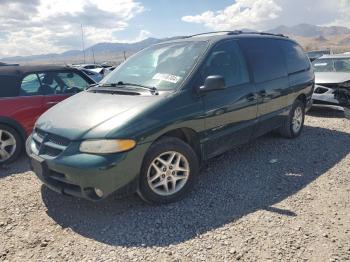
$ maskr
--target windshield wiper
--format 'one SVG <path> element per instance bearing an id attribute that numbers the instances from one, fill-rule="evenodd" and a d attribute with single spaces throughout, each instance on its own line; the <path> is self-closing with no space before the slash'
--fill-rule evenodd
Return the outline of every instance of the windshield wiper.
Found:
<path id="1" fill-rule="evenodd" d="M 158 91 L 156 87 L 151 87 L 139 84 L 133 83 L 131 83 L 120 81 L 116 83 L 105 83 L 100 85 L 100 86 L 105 87 L 110 87 L 127 86 L 132 86 L 140 88 L 146 90 L 150 91 L 153 95 L 158 95 Z"/>

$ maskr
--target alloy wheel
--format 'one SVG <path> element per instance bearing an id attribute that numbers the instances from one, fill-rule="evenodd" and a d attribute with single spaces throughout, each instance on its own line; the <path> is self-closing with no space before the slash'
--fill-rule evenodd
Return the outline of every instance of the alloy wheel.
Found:
<path id="1" fill-rule="evenodd" d="M 164 196 L 169 196 L 175 194 L 181 190 L 185 185 L 188 180 L 190 174 L 190 170 L 189 163 L 186 157 L 180 153 L 174 151 L 170 151 L 161 154 L 152 161 L 148 169 L 147 176 L 147 181 L 149 186 L 153 192 L 159 195 Z"/>
<path id="2" fill-rule="evenodd" d="M 303 111 L 301 107 L 299 106 L 295 109 L 292 121 L 292 127 L 293 131 L 295 134 L 299 132 L 302 126 L 303 120 Z"/>
<path id="3" fill-rule="evenodd" d="M 16 140 L 14 136 L 9 132 L 5 130 L 0 129 L 0 163 L 2 163 L 9 159 L 15 154 L 16 148 Z"/>

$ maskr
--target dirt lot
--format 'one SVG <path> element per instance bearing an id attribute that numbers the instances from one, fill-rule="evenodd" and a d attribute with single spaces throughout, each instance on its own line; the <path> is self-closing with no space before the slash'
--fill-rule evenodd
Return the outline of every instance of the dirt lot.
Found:
<path id="1" fill-rule="evenodd" d="M 307 115 L 305 131 L 297 140 L 285 140 L 271 134 L 210 161 L 202 170 L 199 183 L 194 192 L 181 202 L 159 207 L 146 205 L 135 195 L 120 200 L 109 199 L 97 204 L 56 194 L 46 189 L 28 169 L 27 159 L 23 158 L 10 166 L 0 168 L 0 259 L 11 261 L 61 260 L 74 261 L 86 260 L 141 261 L 153 260 L 162 261 L 230 261 L 234 260 L 251 261 L 271 260 L 276 261 L 345 261 L 350 259 L 350 121 L 343 118 L 343 113 L 327 109 L 318 109 Z"/>

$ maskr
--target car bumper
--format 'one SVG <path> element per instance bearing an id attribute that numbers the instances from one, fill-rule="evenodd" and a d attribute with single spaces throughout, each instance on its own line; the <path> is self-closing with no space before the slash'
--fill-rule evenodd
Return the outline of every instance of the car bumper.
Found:
<path id="1" fill-rule="evenodd" d="M 26 142 L 27 154 L 29 155 L 32 169 L 39 179 L 49 188 L 59 193 L 72 196 L 83 198 L 94 201 L 100 200 L 115 192 L 124 188 L 136 181 L 141 169 L 142 160 L 149 145 L 145 144 L 139 145 L 132 150 L 128 152 L 105 155 L 97 155 L 81 153 L 78 149 L 80 145 L 72 145 L 57 157 L 53 158 L 44 157 L 33 152 L 31 143 L 33 143 L 31 135 Z M 102 194 L 95 194 L 97 188 Z"/>

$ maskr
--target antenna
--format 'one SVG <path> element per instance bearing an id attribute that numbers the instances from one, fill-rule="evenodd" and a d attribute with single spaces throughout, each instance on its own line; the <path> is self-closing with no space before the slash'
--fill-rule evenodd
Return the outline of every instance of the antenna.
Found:
<path id="1" fill-rule="evenodd" d="M 84 39 L 84 35 L 83 26 L 81 23 L 81 31 L 82 45 L 83 52 L 84 58 L 84 65 L 86 62 L 85 47 Z"/>

